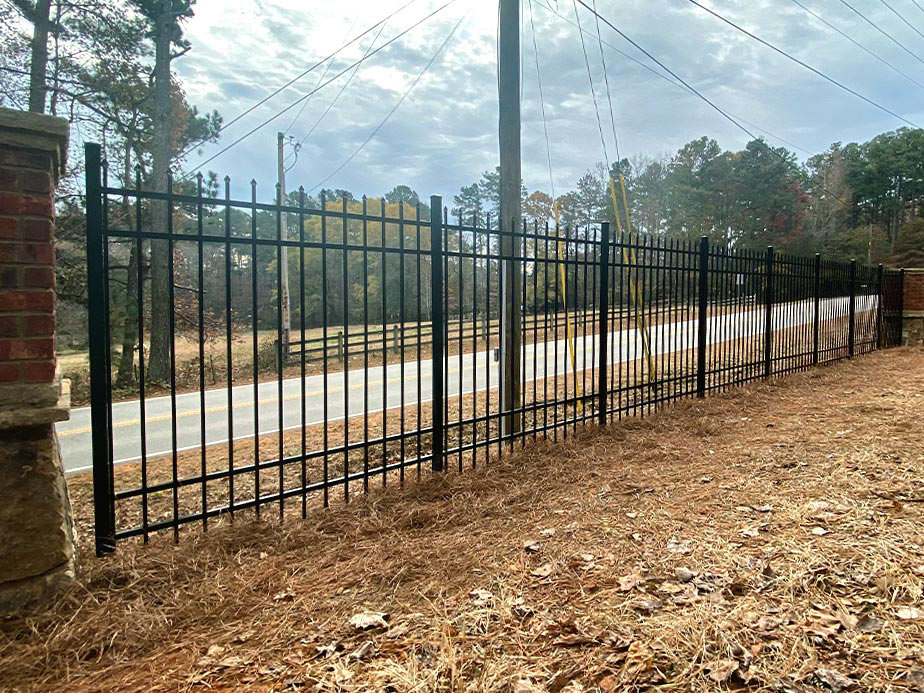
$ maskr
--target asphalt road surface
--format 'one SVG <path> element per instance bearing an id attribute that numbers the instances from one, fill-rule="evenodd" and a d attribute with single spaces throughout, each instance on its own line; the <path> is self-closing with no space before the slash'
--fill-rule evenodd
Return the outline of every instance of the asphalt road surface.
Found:
<path id="1" fill-rule="evenodd" d="M 255 405 L 253 384 L 232 387 L 230 402 L 227 387 L 205 391 L 204 445 L 225 444 L 230 437 L 239 439 L 278 432 L 280 427 L 278 381 L 260 383 Z M 170 396 L 145 399 L 143 417 L 139 400 L 119 402 L 112 404 L 114 460 L 116 465 L 142 458 L 141 419 L 145 419 L 145 454 L 151 458 L 171 453 L 173 433 Z M 368 371 L 368 408 L 370 413 L 400 407 L 403 381 L 405 406 L 416 407 L 419 378 L 422 403 L 431 400 L 431 361 L 388 364 Z M 90 407 L 74 408 L 69 421 L 56 424 L 65 469 L 68 474 L 92 469 Z M 500 367 L 486 351 L 450 357 L 448 373 L 448 396 L 459 395 L 459 368 L 462 372 L 461 393 L 497 387 Z M 346 409 L 352 417 L 364 412 L 365 372 L 360 369 L 328 374 L 327 400 L 329 421 L 342 418 Z M 756 308 L 749 311 L 709 318 L 709 344 L 714 344 L 760 334 L 764 328 L 764 309 Z M 176 444 L 178 451 L 199 448 L 203 443 L 199 391 L 176 395 Z M 554 374 L 556 349 L 559 375 L 564 374 L 568 357 L 566 340 L 538 343 L 534 354 L 533 344 L 525 345 L 522 362 L 527 382 Z M 651 354 L 662 355 L 694 347 L 697 328 L 695 320 L 672 323 L 662 339 L 660 327 L 651 329 Z M 771 318 L 776 331 L 814 322 L 812 301 L 777 305 Z M 610 334 L 610 363 L 632 361 L 642 356 L 638 330 L 630 329 Z M 283 380 L 283 429 L 299 428 L 302 424 L 300 377 Z M 324 375 L 305 377 L 306 424 L 310 425 L 324 422 Z M 578 370 L 591 367 L 596 335 L 588 335 L 586 340 L 577 339 L 575 347 Z M 822 300 L 821 318 L 847 315 L 847 297 Z M 856 315 L 876 308 L 876 296 L 859 296 L 856 301 Z"/>

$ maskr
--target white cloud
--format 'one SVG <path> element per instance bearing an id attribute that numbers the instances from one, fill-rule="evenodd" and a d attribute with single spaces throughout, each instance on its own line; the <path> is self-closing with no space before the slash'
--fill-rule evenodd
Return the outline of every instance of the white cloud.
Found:
<path id="1" fill-rule="evenodd" d="M 398 184 L 410 184 L 423 196 L 438 192 L 446 198 L 496 164 L 496 0 L 457 0 L 453 5 L 368 60 L 303 149 L 289 177 L 290 185 L 313 186 L 341 164 L 379 123 L 435 51 L 458 17 L 468 8 L 463 25 L 428 74 L 372 142 L 329 185 L 377 195 Z M 900 122 L 834 87 L 683 0 L 653 3 L 648 0 L 597 0 L 598 10 L 721 107 L 809 151 L 820 151 L 833 141 L 865 140 L 882 131 L 902 126 Z M 336 48 L 406 2 L 303 3 L 290 0 L 199 0 L 186 32 L 194 49 L 175 65 L 191 102 L 203 109 L 217 108 L 229 120 Z M 532 0 L 556 188 L 563 191 L 603 156 L 577 29 L 542 6 L 547 3 L 573 22 L 574 10 L 569 0 Z M 910 119 L 924 122 L 924 105 L 916 88 L 785 0 L 717 0 L 708 6 Z M 671 151 L 697 136 L 710 135 L 727 148 L 742 147 L 748 138 L 702 102 L 612 50 L 604 48 L 622 155 Z M 548 188 L 548 173 L 527 0 L 523 0 L 523 167 L 526 186 Z M 207 166 L 232 177 L 236 189 L 255 177 L 268 197 L 274 180 L 276 131 L 288 127 L 298 109 L 293 109 Z M 922 75 L 921 66 L 840 4 L 802 0 L 820 14 L 912 75 Z M 190 157 L 193 166 L 316 86 L 322 66 L 231 127 L 218 145 L 208 145 L 202 158 Z M 347 79 L 346 74 L 313 97 L 289 132 L 301 139 Z M 439 6 L 442 0 L 416 0 L 385 26 L 378 46 Z M 598 45 L 592 35 L 585 37 L 610 156 L 614 156 Z M 885 9 L 867 8 L 870 17 L 905 44 L 924 53 L 924 42 Z M 339 55 L 328 73 L 329 78 L 362 56 L 372 38 L 370 34 Z M 647 64 L 647 59 L 602 24 L 603 39 Z M 912 22 L 924 20 L 915 6 L 900 4 Z M 586 31 L 595 32 L 593 17 L 582 9 L 581 20 Z"/>

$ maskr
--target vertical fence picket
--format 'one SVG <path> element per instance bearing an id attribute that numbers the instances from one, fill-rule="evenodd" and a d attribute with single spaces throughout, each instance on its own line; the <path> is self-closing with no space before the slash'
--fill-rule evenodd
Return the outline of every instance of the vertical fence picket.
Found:
<path id="1" fill-rule="evenodd" d="M 768 246 L 766 255 L 765 268 L 766 277 L 765 296 L 764 353 L 764 377 L 769 378 L 772 374 L 772 367 L 773 359 L 772 355 L 773 343 L 773 322 L 772 318 L 774 291 L 774 250 L 773 246 Z"/>
<path id="2" fill-rule="evenodd" d="M 856 330 L 856 294 L 857 272 L 857 262 L 854 258 L 850 263 L 849 276 L 849 293 L 848 316 L 848 357 L 853 358 L 855 354 Z"/>
<path id="3" fill-rule="evenodd" d="M 430 276 L 431 292 L 431 332 L 432 336 L 431 355 L 432 421 L 431 465 L 434 472 L 443 471 L 444 441 L 444 408 L 445 404 L 443 367 L 444 361 L 443 271 L 443 253 L 442 200 L 440 196 L 431 196 L 430 242 L 431 268 Z"/>
<path id="4" fill-rule="evenodd" d="M 599 338 L 598 367 L 598 423 L 602 426 L 606 425 L 608 406 L 608 390 L 607 369 L 608 347 L 609 295 L 610 226 L 608 222 L 603 222 L 601 226 L 601 240 L 599 252 L 599 269 L 600 277 L 598 302 L 599 300 Z"/>
<path id="5" fill-rule="evenodd" d="M 707 236 L 701 236 L 699 245 L 698 290 L 697 369 L 696 374 L 697 396 L 701 398 L 705 397 L 706 387 L 706 359 L 708 322 L 707 321 L 709 274 L 709 240 Z"/>
<path id="6" fill-rule="evenodd" d="M 108 445 L 109 420 L 107 411 L 109 396 L 107 390 L 107 378 L 106 340 L 109 336 L 93 328 L 89 333 L 90 388 L 91 408 L 93 479 L 94 491 L 95 546 L 97 557 L 115 550 L 115 506 Z M 91 325 L 102 325 L 105 321 L 105 306 L 103 299 L 107 277 L 103 274 L 104 256 L 106 250 L 102 217 L 101 152 L 99 145 L 87 143 L 85 147 L 86 200 L 88 291 L 88 318 Z"/>
<path id="7" fill-rule="evenodd" d="M 819 362 L 820 322 L 820 304 L 821 282 L 821 255 L 816 253 L 814 260 L 813 295 L 813 359 L 812 363 L 817 366 Z"/>

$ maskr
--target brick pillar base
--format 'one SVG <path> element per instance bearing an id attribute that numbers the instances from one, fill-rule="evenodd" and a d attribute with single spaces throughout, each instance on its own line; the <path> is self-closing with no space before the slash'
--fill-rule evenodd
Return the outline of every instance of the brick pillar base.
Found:
<path id="1" fill-rule="evenodd" d="M 902 344 L 913 346 L 924 344 L 924 268 L 904 269 L 905 277 L 903 291 L 903 311 Z"/>
<path id="2" fill-rule="evenodd" d="M 69 391 L 57 375 L 55 350 L 54 190 L 66 154 L 68 127 L 63 119 L 0 108 L 0 611 L 17 610 L 45 599 L 73 579 L 76 559 L 72 521 L 54 423 L 69 416 Z"/>

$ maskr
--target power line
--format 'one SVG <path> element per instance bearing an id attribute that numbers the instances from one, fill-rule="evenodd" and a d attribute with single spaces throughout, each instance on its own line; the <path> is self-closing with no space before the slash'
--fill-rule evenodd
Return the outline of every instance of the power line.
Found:
<path id="1" fill-rule="evenodd" d="M 924 89 L 924 84 L 922 84 L 887 60 L 871 50 L 825 19 L 798 0 L 790 0 L 795 4 L 837 33 L 874 58 L 920 88 Z"/>
<path id="2" fill-rule="evenodd" d="M 608 167 L 610 162 L 603 133 L 602 124 L 593 83 L 592 75 L 584 39 L 584 33 L 580 21 L 577 5 L 577 1 L 573 0 L 574 11 L 584 59 L 589 81 L 595 113 L 605 161 Z"/>
<path id="3" fill-rule="evenodd" d="M 356 75 L 362 64 L 357 64 L 355 68 L 328 106 L 302 138 L 298 140 L 296 147 L 300 148 L 313 133 L 325 117 L 327 116 Z M 378 39 L 384 29 L 383 25 L 370 44 L 364 55 L 364 60 L 374 46 Z"/>
<path id="4" fill-rule="evenodd" d="M 621 160 L 619 148 L 619 141 L 616 129 L 616 124 L 613 107 L 610 88 L 608 80 L 607 71 L 600 28 L 600 23 L 599 16 L 595 16 L 595 20 L 598 44 L 604 76 L 605 86 L 613 135 L 616 151 L 616 162 L 618 166 Z M 593 9 L 596 14 L 596 0 L 593 0 Z"/>
<path id="5" fill-rule="evenodd" d="M 532 0 L 528 0 L 530 17 L 531 34 L 534 52 L 537 76 L 538 89 L 540 98 L 540 104 L 547 155 L 551 194 L 554 202 L 555 196 L 555 191 L 551 156 L 550 143 L 548 132 L 540 67 L 537 42 L 533 15 Z"/>
<path id="6" fill-rule="evenodd" d="M 856 91 L 774 45 L 750 32 L 742 27 L 702 4 L 696 0 L 687 0 L 691 3 L 742 33 L 780 54 L 847 92 L 886 113 L 915 128 L 920 129 L 918 125 L 886 107 Z"/>
<path id="7" fill-rule="evenodd" d="M 383 119 L 349 157 L 323 180 L 308 190 L 309 193 L 322 186 L 349 164 L 364 148 L 386 124 L 390 118 L 398 109 L 411 93 L 421 79 L 432 66 L 440 54 L 452 38 L 467 15 L 469 11 L 467 7 L 450 32 L 444 39 L 430 59 L 402 95 L 398 101 L 390 110 Z"/>
<path id="8" fill-rule="evenodd" d="M 286 135 L 299 119 L 304 111 L 305 108 L 310 101 L 310 99 L 306 99 L 302 104 L 298 111 L 290 123 L 282 133 Z M 331 60 L 328 61 L 324 71 L 318 80 L 316 87 L 322 82 L 329 72 L 335 62 Z M 358 17 L 354 19 L 346 33 L 343 40 L 345 40 L 352 32 L 358 19 Z M 380 34 L 385 25 L 383 22 L 379 29 L 379 34 Z"/>
<path id="9" fill-rule="evenodd" d="M 880 33 L 891 41 L 908 54 L 923 64 L 924 64 L 924 59 L 923 59 L 900 42 L 859 11 L 852 5 L 845 0 L 840 0 L 841 3 L 847 7 L 861 18 Z"/>
<path id="10" fill-rule="evenodd" d="M 408 0 L 407 2 L 381 20 L 372 25 L 360 34 L 330 54 L 296 76 L 275 90 L 223 125 L 214 133 L 210 137 L 190 145 L 173 158 L 179 159 L 206 142 L 246 116 L 275 96 L 344 50 L 381 25 L 401 12 L 417 0 Z"/>
<path id="11" fill-rule="evenodd" d="M 884 5 L 904 23 L 922 38 L 924 38 L 924 34 L 919 30 L 912 24 L 901 14 L 891 5 L 885 0 L 879 0 Z"/>
<path id="12" fill-rule="evenodd" d="M 918 1 L 919 0 L 911 0 L 912 3 L 920 10 L 924 13 L 924 6 L 920 5 Z"/>
<path id="13" fill-rule="evenodd" d="M 675 80 L 608 42 L 601 39 L 602 43 L 613 51 L 671 85 L 685 92 L 698 97 L 697 93 L 683 83 Z M 815 153 L 791 142 L 729 111 L 725 111 L 737 120 L 785 144 L 810 156 Z M 565 22 L 573 26 L 577 26 L 574 22 L 542 0 L 538 0 L 539 5 Z"/>
<path id="14" fill-rule="evenodd" d="M 669 68 L 652 54 L 618 28 L 614 24 L 587 5 L 585 0 L 577 0 L 586 8 L 591 11 L 616 33 L 686 87 L 690 91 L 704 101 L 739 129 L 746 133 L 753 140 L 762 144 L 768 151 L 794 170 L 801 172 L 791 161 L 758 138 L 748 129 L 726 111 L 722 109 Z M 823 189 L 837 199 L 846 204 L 845 200 L 821 185 Z"/>
<path id="15" fill-rule="evenodd" d="M 448 0 L 448 1 L 375 49 L 359 60 L 349 65 L 334 76 L 277 112 L 219 151 L 189 171 L 184 177 L 185 178 L 226 152 L 253 134 L 278 118 L 347 72 L 390 45 L 433 17 L 446 8 L 453 4 L 457 0 Z"/>

